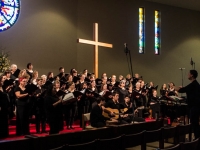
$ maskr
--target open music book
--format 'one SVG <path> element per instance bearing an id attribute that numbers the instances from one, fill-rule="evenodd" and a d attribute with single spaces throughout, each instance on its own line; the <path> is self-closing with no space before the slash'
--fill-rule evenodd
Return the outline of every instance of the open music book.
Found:
<path id="1" fill-rule="evenodd" d="M 63 99 L 63 101 L 68 101 L 75 98 L 74 94 L 73 93 L 69 93 L 65 95 Z"/>

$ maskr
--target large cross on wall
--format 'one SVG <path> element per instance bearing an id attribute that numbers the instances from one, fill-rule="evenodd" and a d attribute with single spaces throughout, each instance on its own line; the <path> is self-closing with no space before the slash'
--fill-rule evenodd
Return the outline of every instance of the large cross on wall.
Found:
<path id="1" fill-rule="evenodd" d="M 98 76 L 98 46 L 106 47 L 111 48 L 114 46 L 111 44 L 106 43 L 98 42 L 98 23 L 94 23 L 93 26 L 93 41 L 89 40 L 82 39 L 78 39 L 78 43 L 82 43 L 87 44 L 94 45 L 94 72 L 97 79 Z"/>

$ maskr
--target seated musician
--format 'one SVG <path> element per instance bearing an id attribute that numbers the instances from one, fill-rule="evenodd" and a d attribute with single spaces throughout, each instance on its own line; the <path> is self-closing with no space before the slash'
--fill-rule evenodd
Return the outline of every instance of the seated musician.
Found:
<path id="1" fill-rule="evenodd" d="M 125 114 L 128 114 L 128 116 L 124 118 L 125 121 L 129 123 L 131 123 L 133 120 L 133 105 L 131 101 L 130 102 L 130 98 L 129 95 L 125 95 L 124 100 L 124 102 L 122 104 L 124 108 L 125 109 L 123 109 Z"/>
<path id="2" fill-rule="evenodd" d="M 152 91 L 152 96 L 150 96 L 148 101 L 148 105 L 152 110 L 152 114 L 153 118 L 157 119 L 158 116 L 159 118 L 160 114 L 160 104 L 158 103 L 159 101 L 159 97 L 157 96 L 157 92 L 154 88 Z M 157 115 L 157 117 L 155 116 Z"/>
<path id="3" fill-rule="evenodd" d="M 102 127 L 106 126 L 106 120 L 110 120 L 110 118 L 107 118 L 102 115 L 103 109 L 102 107 L 105 103 L 105 98 L 103 97 L 98 97 L 96 101 L 97 102 L 97 106 L 96 104 L 92 109 L 90 114 L 90 118 L 91 126 L 95 127 L 99 128 L 97 127 Z"/>
<path id="4" fill-rule="evenodd" d="M 119 111 L 119 113 L 123 113 L 121 111 L 122 108 L 123 110 L 123 105 L 119 103 L 118 99 L 119 101 L 119 94 L 117 92 L 113 92 L 112 95 L 112 100 L 111 100 L 106 103 L 105 104 L 105 108 L 109 108 L 114 109 Z M 128 118 L 128 114 L 124 114 L 122 115 L 118 114 L 119 116 L 118 120 L 120 124 L 128 124 L 127 120 L 126 122 L 125 119 L 127 116 Z M 111 116 L 115 116 L 115 113 L 111 112 Z"/>

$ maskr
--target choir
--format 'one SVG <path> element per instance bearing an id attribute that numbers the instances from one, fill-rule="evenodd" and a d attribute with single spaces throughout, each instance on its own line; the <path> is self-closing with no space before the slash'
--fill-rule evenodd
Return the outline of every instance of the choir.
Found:
<path id="1" fill-rule="evenodd" d="M 178 92 L 175 90 L 173 82 L 163 85 L 160 90 L 160 96 L 157 95 L 158 86 L 154 86 L 154 82 L 145 83 L 142 77 L 137 72 L 133 78 L 129 73 L 127 76 L 120 75 L 118 79 L 115 74 L 109 77 L 104 72 L 100 78 L 95 78 L 94 73 L 89 73 L 87 69 L 84 69 L 79 75 L 76 69 L 72 68 L 69 73 L 65 73 L 64 67 L 59 67 L 59 74 L 55 76 L 53 72 L 50 72 L 46 75 L 42 75 L 40 78 L 38 71 L 33 70 L 33 64 L 29 63 L 27 65 L 27 69 L 19 69 L 16 64 L 12 64 L 9 70 L 5 71 L 0 78 L 0 137 L 8 137 L 8 120 L 16 116 L 16 135 L 26 135 L 30 134 L 29 127 L 29 119 L 35 116 L 36 133 L 46 133 L 46 123 L 50 125 L 50 130 L 49 134 L 54 134 L 58 133 L 65 128 L 69 130 L 74 130 L 73 124 L 75 119 L 80 120 L 80 128 L 82 121 L 82 114 L 87 113 L 91 113 L 91 121 L 93 126 L 97 127 L 101 127 L 106 125 L 104 121 L 107 120 L 115 120 L 112 118 L 118 114 L 111 111 L 107 112 L 109 117 L 103 117 L 101 112 L 106 112 L 106 108 L 110 108 L 114 110 L 119 110 L 119 118 L 115 119 L 121 124 L 125 124 L 132 123 L 135 116 L 150 117 L 154 118 L 165 117 L 169 114 L 164 106 L 161 106 L 161 100 L 165 100 L 169 98 L 169 96 L 177 96 Z M 152 115 L 147 111 L 146 116 L 144 112 L 139 110 L 141 107 L 152 110 Z M 66 127 L 64 127 L 64 120 L 66 123 Z"/>

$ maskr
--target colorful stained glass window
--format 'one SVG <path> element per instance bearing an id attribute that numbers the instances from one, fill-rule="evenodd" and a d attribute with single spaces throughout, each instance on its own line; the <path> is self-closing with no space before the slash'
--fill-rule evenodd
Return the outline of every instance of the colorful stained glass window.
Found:
<path id="1" fill-rule="evenodd" d="M 142 8 L 139 8 L 139 52 L 140 54 L 144 54 L 145 40 L 145 35 L 144 22 L 145 24 L 144 19 L 144 8 L 140 7 Z"/>
<path id="2" fill-rule="evenodd" d="M 20 8 L 20 0 L 0 0 L 0 32 L 4 31 L 8 29 L 13 26 L 16 22 L 19 16 Z"/>
<path id="3" fill-rule="evenodd" d="M 160 54 L 160 49 L 161 45 L 160 38 L 160 11 L 156 10 L 155 11 L 155 54 L 158 55 Z"/>

